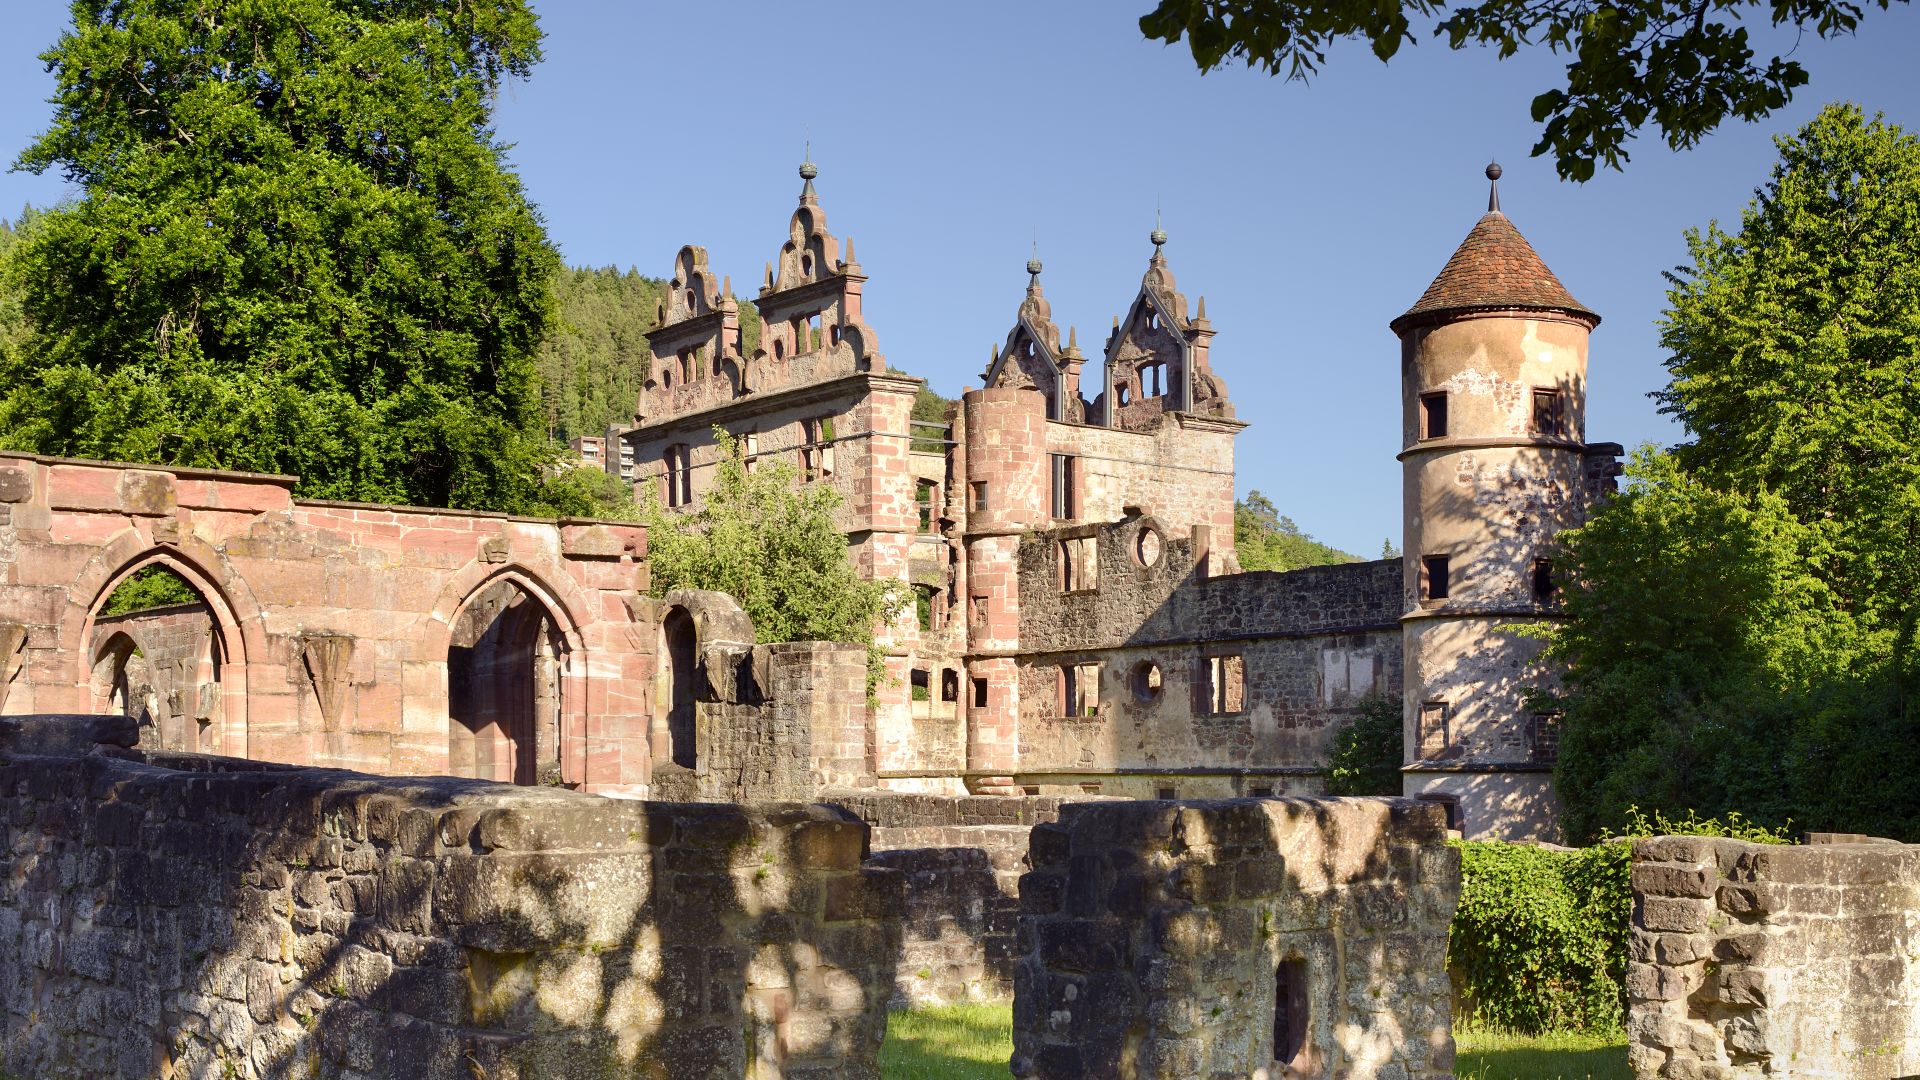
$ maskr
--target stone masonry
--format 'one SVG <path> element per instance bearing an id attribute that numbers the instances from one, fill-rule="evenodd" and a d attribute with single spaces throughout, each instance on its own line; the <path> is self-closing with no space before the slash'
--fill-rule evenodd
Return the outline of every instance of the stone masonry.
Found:
<path id="1" fill-rule="evenodd" d="M 862 865 L 868 829 L 854 817 L 827 807 L 786 804 L 739 806 L 649 803 L 451 778 L 405 780 L 209 757 L 132 751 L 133 723 L 81 717 L 0 720 L 0 991 L 0 1069 L 39 1080 L 176 1077 L 474 1080 L 631 1077 L 673 1080 L 874 1078 L 898 943 L 900 874 Z M 119 745 L 82 755 L 77 744 L 99 738 Z"/>
<path id="2" fill-rule="evenodd" d="M 1069 804 L 1056 824 L 1034 828 L 1030 872 L 1021 880 L 1020 962 L 1016 972 L 1014 1076 L 1039 1080 L 1339 1077 L 1348 1080 L 1438 1080 L 1452 1077 L 1453 1050 L 1445 950 L 1460 883 L 1459 854 L 1446 846 L 1442 808 L 1409 800 L 1291 798 L 1197 802 L 1123 801 Z"/>
<path id="3" fill-rule="evenodd" d="M 1634 842 L 1634 906 L 1628 971 L 1630 1063 L 1641 1080 L 1734 1080 L 1738 1078 L 1791 1077 L 1797 1080 L 1887 1080 L 1920 1074 L 1920 847 L 1861 837 L 1814 834 L 1805 846 L 1780 846 L 1704 837 L 1657 837 Z"/>

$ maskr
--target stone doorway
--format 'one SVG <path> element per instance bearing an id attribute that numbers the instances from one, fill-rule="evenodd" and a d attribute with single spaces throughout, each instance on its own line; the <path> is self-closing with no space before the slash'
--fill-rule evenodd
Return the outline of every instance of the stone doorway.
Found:
<path id="1" fill-rule="evenodd" d="M 560 750 L 567 648 L 554 617 L 540 601 L 513 580 L 499 580 L 476 593 L 455 619 L 447 663 L 449 699 L 449 766 L 454 775 L 527 785 L 561 783 Z"/>

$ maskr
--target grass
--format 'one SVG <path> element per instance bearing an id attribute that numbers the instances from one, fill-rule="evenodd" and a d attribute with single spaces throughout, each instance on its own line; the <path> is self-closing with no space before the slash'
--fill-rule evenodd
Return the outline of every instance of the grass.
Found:
<path id="1" fill-rule="evenodd" d="M 1008 1060 L 1012 1052 L 1010 1005 L 960 1005 L 892 1013 L 879 1061 L 884 1080 L 972 1080 L 1008 1076 Z M 1460 1080 L 1631 1080 L 1621 1038 L 1558 1035 L 1530 1038 L 1482 1033 L 1459 1033 L 1456 1073 Z"/>

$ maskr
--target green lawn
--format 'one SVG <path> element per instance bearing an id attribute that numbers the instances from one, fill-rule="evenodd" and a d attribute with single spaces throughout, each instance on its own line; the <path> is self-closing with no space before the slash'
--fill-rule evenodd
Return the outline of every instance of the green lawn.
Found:
<path id="1" fill-rule="evenodd" d="M 1007 1064 L 1011 1051 L 1011 1006 L 965 1005 L 892 1013 L 880 1060 L 885 1080 L 970 1080 L 1008 1076 Z M 1621 1040 L 1575 1036 L 1552 1036 L 1530 1039 L 1485 1034 L 1460 1034 L 1458 1040 L 1457 1076 L 1462 1080 L 1632 1080 L 1625 1063 L 1625 1045 Z"/>

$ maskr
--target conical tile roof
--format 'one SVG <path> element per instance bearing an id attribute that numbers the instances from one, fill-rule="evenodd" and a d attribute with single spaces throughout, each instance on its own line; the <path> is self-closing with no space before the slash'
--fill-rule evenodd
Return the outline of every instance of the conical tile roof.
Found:
<path id="1" fill-rule="evenodd" d="M 1600 317 L 1576 301 L 1504 214 L 1496 209 L 1483 215 L 1418 302 L 1391 323 L 1395 332 L 1434 316 L 1489 310 L 1544 310 L 1565 312 L 1588 319 L 1597 326 Z"/>

